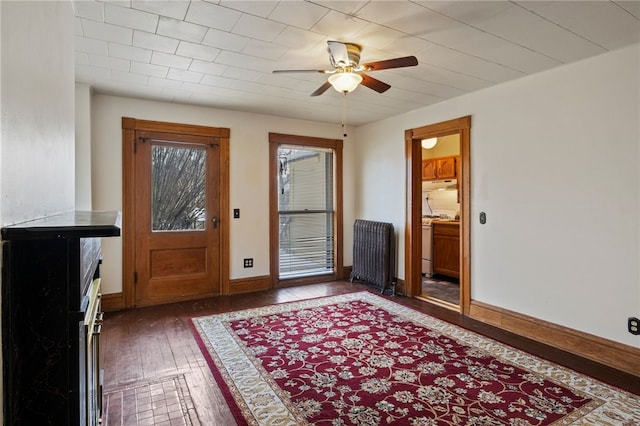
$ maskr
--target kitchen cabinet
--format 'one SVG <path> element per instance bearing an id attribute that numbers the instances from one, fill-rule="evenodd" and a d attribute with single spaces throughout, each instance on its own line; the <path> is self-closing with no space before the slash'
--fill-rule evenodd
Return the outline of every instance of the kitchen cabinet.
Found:
<path id="1" fill-rule="evenodd" d="M 433 240 L 432 263 L 434 274 L 440 274 L 456 278 L 460 278 L 460 222 L 456 221 L 446 222 L 432 221 Z"/>
<path id="2" fill-rule="evenodd" d="M 449 157 L 445 157 L 428 159 L 422 160 L 422 180 L 452 179 L 457 178 L 457 174 L 458 168 L 457 163 L 459 163 L 459 156 L 453 156 Z"/>

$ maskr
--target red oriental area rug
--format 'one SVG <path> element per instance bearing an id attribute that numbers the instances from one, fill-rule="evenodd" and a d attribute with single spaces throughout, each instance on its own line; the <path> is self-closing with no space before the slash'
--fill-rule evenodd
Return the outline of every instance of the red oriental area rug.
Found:
<path id="1" fill-rule="evenodd" d="M 516 426 L 589 424 L 596 425 L 640 425 L 640 398 L 515 349 L 368 292 L 349 294 L 282 304 L 192 319 L 197 340 L 240 425 L 433 425 L 512 425 Z"/>

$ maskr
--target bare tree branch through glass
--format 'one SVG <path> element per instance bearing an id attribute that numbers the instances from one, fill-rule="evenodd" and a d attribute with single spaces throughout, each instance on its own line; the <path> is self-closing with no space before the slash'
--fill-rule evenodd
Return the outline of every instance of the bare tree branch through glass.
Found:
<path id="1" fill-rule="evenodd" d="M 204 229 L 205 211 L 205 198 L 206 182 L 205 177 L 206 155 L 205 149 L 154 145 L 152 151 L 152 231 L 168 231 Z"/>

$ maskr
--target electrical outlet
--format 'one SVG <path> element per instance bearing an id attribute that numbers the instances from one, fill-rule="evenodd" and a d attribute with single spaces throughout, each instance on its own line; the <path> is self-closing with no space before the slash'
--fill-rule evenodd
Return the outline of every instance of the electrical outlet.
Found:
<path id="1" fill-rule="evenodd" d="M 253 266 L 253 258 L 245 258 L 244 261 L 244 268 L 252 268 Z"/>
<path id="2" fill-rule="evenodd" d="M 628 332 L 634 335 L 640 335 L 640 319 L 633 317 L 629 317 L 628 320 Z"/>

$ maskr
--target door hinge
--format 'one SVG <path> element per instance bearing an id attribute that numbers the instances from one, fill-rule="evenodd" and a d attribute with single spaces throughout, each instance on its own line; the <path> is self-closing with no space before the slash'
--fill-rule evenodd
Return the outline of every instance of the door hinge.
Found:
<path id="1" fill-rule="evenodd" d="M 133 278 L 134 284 L 137 284 L 138 276 L 137 272 L 134 272 L 134 276 Z"/>

